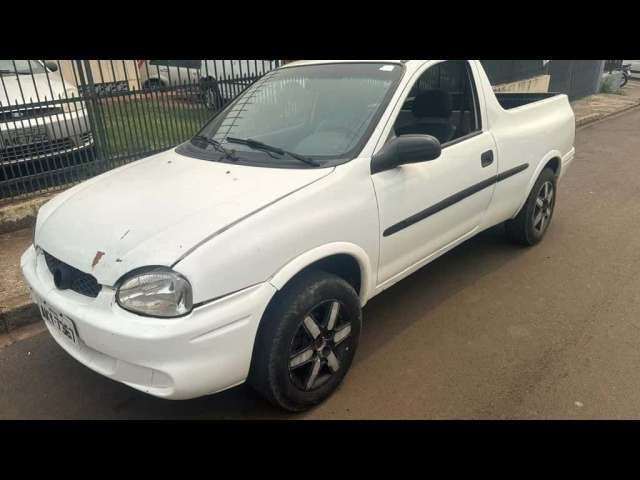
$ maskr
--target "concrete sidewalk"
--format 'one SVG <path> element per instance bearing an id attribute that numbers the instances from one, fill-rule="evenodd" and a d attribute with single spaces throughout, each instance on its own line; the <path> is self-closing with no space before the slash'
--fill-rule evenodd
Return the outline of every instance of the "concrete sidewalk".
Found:
<path id="1" fill-rule="evenodd" d="M 574 111 L 576 119 L 576 126 L 580 127 L 607 117 L 613 115 L 620 113 L 640 105 L 640 81 L 631 80 L 618 94 L 600 94 L 589 96 L 571 103 Z"/>
<path id="2" fill-rule="evenodd" d="M 0 332 L 8 332 L 32 321 L 40 316 L 34 314 L 35 307 L 31 302 L 19 268 L 20 258 L 31 242 L 33 221 L 39 207 L 54 195 L 50 193 L 25 201 L 8 203 L 0 207 Z M 576 125 L 580 127 L 627 110 L 640 105 L 640 82 L 630 81 L 620 94 L 601 94 L 590 96 L 572 103 L 576 118 Z"/>

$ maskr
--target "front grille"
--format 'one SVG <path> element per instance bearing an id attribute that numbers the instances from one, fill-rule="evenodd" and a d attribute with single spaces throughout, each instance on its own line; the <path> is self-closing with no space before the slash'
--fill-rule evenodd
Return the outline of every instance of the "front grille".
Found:
<path id="1" fill-rule="evenodd" d="M 48 268 L 53 275 L 55 270 L 58 268 L 66 268 L 71 274 L 71 286 L 68 288 L 80 294 L 95 298 L 101 290 L 101 286 L 93 276 L 76 269 L 73 267 L 63 262 L 44 251 L 43 251 L 46 263 Z"/>
<path id="2" fill-rule="evenodd" d="M 58 106 L 46 106 L 42 107 L 29 108 L 13 110 L 4 109 L 0 111 L 0 122 L 18 122 L 29 119 L 59 114 L 63 114 L 63 108 Z"/>
<path id="3" fill-rule="evenodd" d="M 92 141 L 92 132 L 85 132 L 79 136 L 77 146 L 72 138 L 68 138 L 53 140 L 49 140 L 31 144 L 12 146 L 6 146 L 0 149 L 0 161 L 10 163 L 18 160 L 53 155 L 57 154 L 83 146 Z"/>
<path id="4" fill-rule="evenodd" d="M 69 138 L 56 140 L 51 140 L 25 145 L 6 147 L 0 151 L 0 160 L 8 161 L 53 154 L 69 149 L 74 148 L 74 142 Z"/>

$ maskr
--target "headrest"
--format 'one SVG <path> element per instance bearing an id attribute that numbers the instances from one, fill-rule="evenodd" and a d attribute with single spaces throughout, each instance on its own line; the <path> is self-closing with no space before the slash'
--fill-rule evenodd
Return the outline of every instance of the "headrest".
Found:
<path id="1" fill-rule="evenodd" d="M 417 95 L 414 99 L 412 111 L 414 116 L 421 118 L 426 117 L 449 118 L 452 112 L 452 103 L 450 94 L 445 91 L 433 89 L 435 90 L 426 90 Z"/>

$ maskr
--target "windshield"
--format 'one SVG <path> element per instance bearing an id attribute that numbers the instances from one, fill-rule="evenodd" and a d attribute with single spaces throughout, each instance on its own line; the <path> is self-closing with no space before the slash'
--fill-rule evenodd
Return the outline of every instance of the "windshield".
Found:
<path id="1" fill-rule="evenodd" d="M 229 138 L 257 141 L 288 152 L 314 159 L 319 164 L 324 166 L 351 158 L 363 145 L 375 124 L 374 120 L 382 111 L 393 91 L 392 85 L 399 80 L 403 70 L 401 65 L 377 63 L 340 63 L 283 68 L 267 74 L 250 87 L 200 131 L 199 135 L 221 142 L 225 147 L 234 149 L 240 160 L 300 167 L 300 163 L 287 156 L 270 155 L 250 145 L 233 142 Z"/>
<path id="2" fill-rule="evenodd" d="M 0 73 L 22 74 L 41 73 L 45 73 L 43 65 L 37 61 L 31 60 L 0 60 Z"/>

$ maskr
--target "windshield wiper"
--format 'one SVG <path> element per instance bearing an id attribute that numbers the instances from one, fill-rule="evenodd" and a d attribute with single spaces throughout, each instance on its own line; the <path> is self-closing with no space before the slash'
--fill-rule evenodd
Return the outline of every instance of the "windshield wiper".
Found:
<path id="1" fill-rule="evenodd" d="M 257 140 L 247 139 L 243 139 L 232 137 L 226 137 L 226 141 L 229 142 L 241 144 L 248 146 L 253 149 L 258 149 L 283 155 L 287 155 L 302 162 L 317 167 L 321 165 L 314 160 L 299 154 L 285 150 L 281 148 L 266 144 Z"/>
<path id="2" fill-rule="evenodd" d="M 203 141 L 208 144 L 213 146 L 215 150 L 219 152 L 224 154 L 223 158 L 227 159 L 227 158 L 233 161 L 237 161 L 239 159 L 234 155 L 236 151 L 227 149 L 218 141 L 214 139 L 207 137 L 203 135 L 197 135 L 192 138 L 192 140 Z"/>

